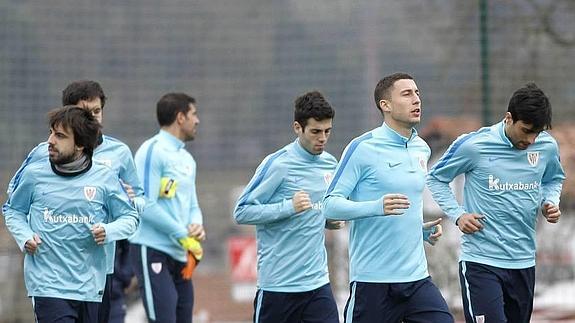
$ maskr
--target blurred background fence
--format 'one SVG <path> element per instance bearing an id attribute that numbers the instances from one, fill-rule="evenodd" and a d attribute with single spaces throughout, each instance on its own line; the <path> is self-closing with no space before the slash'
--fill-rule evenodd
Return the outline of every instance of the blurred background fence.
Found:
<path id="1" fill-rule="evenodd" d="M 234 225 L 230 215 L 238 188 L 245 184 L 262 158 L 292 140 L 293 99 L 310 88 L 322 91 L 337 110 L 329 151 L 339 158 L 347 141 L 382 123 L 372 101 L 373 88 L 380 77 L 396 71 L 406 71 L 416 78 L 423 100 L 423 121 L 419 129 L 438 155 L 458 134 L 501 119 L 512 91 L 529 81 L 535 81 L 549 96 L 553 106 L 555 128 L 568 178 L 563 195 L 564 222 L 556 226 L 540 222 L 537 316 L 556 321 L 575 312 L 574 288 L 575 242 L 571 234 L 574 228 L 575 186 L 571 175 L 575 166 L 573 115 L 575 96 L 575 1 L 563 0 L 458 1 L 454 0 L 355 1 L 333 0 L 179 0 L 163 1 L 141 0 L 62 0 L 44 1 L 0 0 L 0 181 L 4 187 L 29 150 L 47 137 L 46 112 L 60 104 L 61 91 L 71 80 L 92 79 L 100 82 L 109 98 L 104 115 L 105 132 L 126 142 L 134 150 L 148 137 L 156 133 L 155 102 L 167 91 L 184 91 L 196 97 L 201 123 L 196 141 L 187 146 L 198 162 L 198 191 L 207 229 L 206 258 L 200 267 L 196 281 L 196 311 L 199 321 L 250 321 L 251 304 L 231 302 L 227 241 L 231 236 L 253 235 L 252 228 Z M 31 308 L 21 281 L 21 256 L 3 226 L 0 230 L 0 322 L 31 322 Z M 447 221 L 445 239 L 428 253 L 432 273 L 455 311 L 460 301 L 456 273 L 458 231 Z M 346 296 L 344 233 L 329 236 L 334 281 L 340 295 Z M 213 298 L 228 310 L 216 311 L 209 303 Z M 426 217 L 439 216 L 430 202 Z"/>

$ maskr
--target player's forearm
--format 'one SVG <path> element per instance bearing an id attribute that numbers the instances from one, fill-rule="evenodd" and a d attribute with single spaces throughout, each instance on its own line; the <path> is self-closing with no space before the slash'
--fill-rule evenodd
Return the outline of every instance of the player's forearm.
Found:
<path id="1" fill-rule="evenodd" d="M 139 223 L 139 218 L 137 212 L 133 210 L 129 212 L 122 215 L 118 218 L 112 222 L 105 224 L 101 224 L 104 226 L 106 233 L 106 238 L 105 242 L 115 241 L 129 238 L 135 233 L 138 227 Z"/>
<path id="2" fill-rule="evenodd" d="M 296 213 L 291 200 L 284 200 L 281 202 L 270 204 L 248 204 L 244 203 L 237 206 L 234 212 L 234 219 L 238 224 L 255 225 L 267 224 L 279 221 L 287 218 L 296 214 Z"/>
<path id="3" fill-rule="evenodd" d="M 377 216 L 384 216 L 383 207 L 383 198 L 371 201 L 364 201 L 358 202 L 349 200 L 340 196 L 328 195 L 324 200 L 323 211 L 326 218 L 332 220 L 343 220 L 345 221 Z"/>
<path id="4" fill-rule="evenodd" d="M 165 211 L 154 201 L 146 200 L 146 206 L 140 216 L 140 220 L 150 225 L 169 236 L 177 239 L 182 238 L 187 236 L 188 232 L 185 223 L 178 222 Z"/>
<path id="5" fill-rule="evenodd" d="M 435 177 L 431 175 L 428 175 L 426 184 L 429 189 L 431 193 L 433 198 L 440 207 L 444 213 L 448 216 L 453 223 L 456 223 L 457 219 L 463 214 L 466 213 L 464 209 L 457 201 L 455 196 L 448 183 L 439 180 Z"/>
<path id="6" fill-rule="evenodd" d="M 4 210 L 5 223 L 7 228 L 13 237 L 21 251 L 24 251 L 24 246 L 27 241 L 33 238 L 34 233 L 26 219 L 26 214 L 15 210 L 8 207 L 7 206 Z"/>
<path id="7" fill-rule="evenodd" d="M 555 205 L 559 205 L 561 192 L 562 188 L 562 180 L 559 180 L 551 182 L 542 184 L 542 195 L 543 199 L 542 203 L 545 202 L 549 202 Z"/>

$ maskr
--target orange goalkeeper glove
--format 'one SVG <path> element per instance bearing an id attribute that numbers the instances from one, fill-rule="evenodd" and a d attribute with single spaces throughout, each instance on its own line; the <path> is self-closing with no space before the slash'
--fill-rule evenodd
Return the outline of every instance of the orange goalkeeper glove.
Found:
<path id="1" fill-rule="evenodd" d="M 203 250 L 201 245 L 199 241 L 194 238 L 190 237 L 179 239 L 179 241 L 182 246 L 187 252 L 187 262 L 185 267 L 181 271 L 182 277 L 187 280 L 191 280 L 195 268 L 199 263 L 203 256 Z"/>

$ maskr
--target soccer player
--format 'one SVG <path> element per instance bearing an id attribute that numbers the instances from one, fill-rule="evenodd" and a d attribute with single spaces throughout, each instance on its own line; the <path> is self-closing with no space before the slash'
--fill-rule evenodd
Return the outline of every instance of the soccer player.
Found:
<path id="1" fill-rule="evenodd" d="M 444 298 L 429 276 L 423 243 L 427 225 L 422 232 L 423 219 L 422 196 L 424 188 L 427 163 L 431 153 L 428 145 L 418 136 L 414 126 L 419 123 L 422 111 L 419 91 L 415 82 L 409 74 L 396 73 L 379 80 L 374 92 L 376 106 L 385 118 L 383 125 L 352 140 L 345 149 L 333 179 L 325 194 L 324 211 L 329 219 L 350 221 L 350 294 L 345 310 L 345 322 L 441 322 L 454 322 Z M 435 226 L 440 222 L 435 220 L 430 226 Z"/>
<path id="2" fill-rule="evenodd" d="M 86 110 L 72 105 L 50 112 L 50 135 L 47 142 L 49 156 L 28 164 L 19 174 L 19 179 L 5 205 L 5 223 L 21 250 L 26 252 L 24 263 L 24 274 L 28 295 L 32 298 L 37 322 L 98 322 L 98 312 L 105 285 L 107 261 L 104 245 L 112 241 L 126 238 L 135 232 L 138 224 L 138 215 L 119 180 L 116 172 L 106 165 L 92 162 L 92 157 L 100 132 L 100 123 Z"/>
<path id="3" fill-rule="evenodd" d="M 106 286 L 100 307 L 100 323 L 123 323 L 126 311 L 124 296 L 124 288 L 131 278 L 133 270 L 128 266 L 127 241 L 121 241 L 118 245 L 120 259 L 115 259 L 116 242 L 112 242 L 103 246 L 106 250 L 108 276 L 106 282 Z M 112 137 L 100 134 L 98 138 L 97 146 L 94 150 L 93 161 L 104 164 L 111 168 L 117 173 L 136 208 L 141 211 L 145 203 L 143 199 L 143 190 L 140 184 L 130 149 L 127 145 Z M 102 88 L 98 82 L 89 80 L 81 80 L 70 83 L 62 92 L 62 102 L 64 106 L 71 105 L 82 107 L 91 113 L 98 122 L 102 125 L 104 108 L 106 101 L 106 97 Z M 8 196 L 20 180 L 23 170 L 30 164 L 38 160 L 48 158 L 48 142 L 43 142 L 31 151 L 10 182 L 8 190 Z"/>
<path id="4" fill-rule="evenodd" d="M 269 323 L 288 322 L 338 322 L 338 312 L 329 281 L 324 229 L 329 228 L 337 229 L 343 226 L 343 221 L 327 222 L 322 210 L 321 200 L 337 163 L 336 159 L 324 150 L 331 133 L 334 110 L 320 92 L 313 91 L 296 98 L 293 127 L 298 139 L 265 158 L 256 170 L 255 174 L 240 197 L 234 212 L 236 223 L 256 226 L 258 251 L 258 289 L 254 302 L 254 322 Z"/>
<path id="5" fill-rule="evenodd" d="M 498 123 L 461 136 L 454 142 L 429 173 L 427 183 L 434 198 L 446 214 L 463 231 L 459 269 L 460 281 L 466 322 L 529 322 L 533 305 L 536 249 L 535 232 L 538 214 L 540 210 L 548 222 L 556 223 L 560 218 L 559 197 L 565 176 L 560 163 L 557 143 L 545 130 L 551 128 L 551 105 L 543 91 L 531 83 L 513 93 L 503 120 Z M 463 206 L 458 204 L 449 186 L 450 182 L 459 174 L 465 174 Z"/>
<path id="6" fill-rule="evenodd" d="M 194 296 L 191 278 L 186 272 L 187 265 L 195 263 L 188 252 L 195 241 L 205 240 L 202 215 L 196 195 L 196 163 L 193 157 L 185 148 L 185 142 L 194 139 L 199 122 L 195 99 L 183 93 L 168 93 L 157 102 L 157 119 L 161 129 L 157 134 L 143 143 L 135 154 L 136 167 L 148 199 L 139 230 L 130 240 L 132 244 L 130 254 L 134 270 L 136 274 L 148 319 L 154 322 L 191 322 Z"/>

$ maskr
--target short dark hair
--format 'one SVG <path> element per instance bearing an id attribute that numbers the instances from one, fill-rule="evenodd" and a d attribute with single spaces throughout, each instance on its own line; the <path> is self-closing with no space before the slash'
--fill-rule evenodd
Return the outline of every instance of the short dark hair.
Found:
<path id="1" fill-rule="evenodd" d="M 168 126 L 174 123 L 179 112 L 186 113 L 190 110 L 190 104 L 195 104 L 196 100 L 192 97 L 184 93 L 168 93 L 161 97 L 157 104 L 157 117 L 160 127 Z"/>
<path id="2" fill-rule="evenodd" d="M 389 99 L 391 94 L 391 89 L 396 81 L 403 79 L 408 79 L 413 80 L 414 78 L 410 75 L 406 73 L 399 72 L 387 76 L 380 80 L 377 84 L 374 91 L 374 98 L 377 110 L 381 112 L 381 108 L 379 106 L 379 101 L 383 99 Z"/>
<path id="3" fill-rule="evenodd" d="M 294 113 L 294 121 L 297 121 L 304 130 L 309 118 L 313 118 L 317 121 L 321 121 L 334 118 L 335 112 L 329 103 L 319 91 L 311 91 L 299 96 L 294 102 L 295 106 Z"/>
<path id="4" fill-rule="evenodd" d="M 57 126 L 61 126 L 66 129 L 70 129 L 74 136 L 74 141 L 76 145 L 84 148 L 84 152 L 91 157 L 98 141 L 101 129 L 101 125 L 93 116 L 90 112 L 77 106 L 66 106 L 52 110 L 48 114 L 50 128 L 54 128 Z"/>
<path id="5" fill-rule="evenodd" d="M 107 99 L 102 88 L 98 82 L 90 80 L 79 80 L 71 83 L 63 90 L 62 95 L 62 104 L 65 106 L 78 104 L 79 101 L 84 100 L 90 101 L 96 98 L 100 98 L 101 102 L 102 108 L 104 107 Z"/>
<path id="6" fill-rule="evenodd" d="M 551 129 L 552 115 L 551 105 L 548 98 L 540 88 L 534 83 L 528 83 L 523 87 L 515 91 L 510 99 L 507 111 L 511 114 L 513 122 L 516 122 L 520 120 L 527 124 L 532 125 L 534 129 L 538 130 Z"/>

